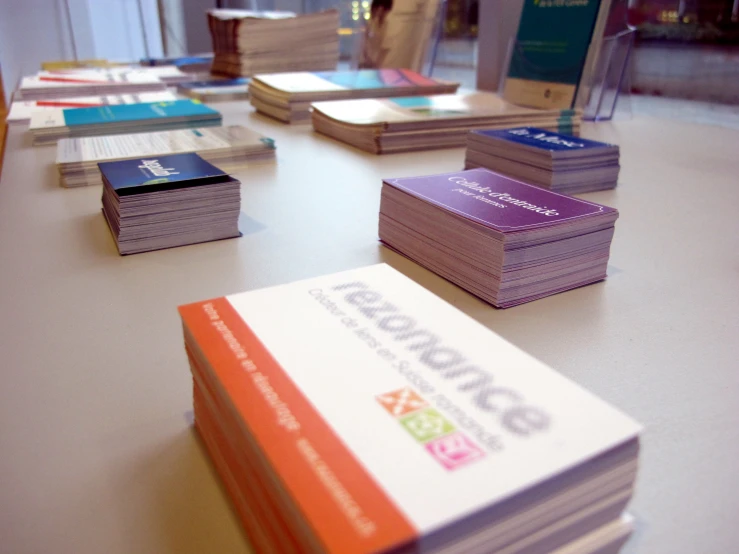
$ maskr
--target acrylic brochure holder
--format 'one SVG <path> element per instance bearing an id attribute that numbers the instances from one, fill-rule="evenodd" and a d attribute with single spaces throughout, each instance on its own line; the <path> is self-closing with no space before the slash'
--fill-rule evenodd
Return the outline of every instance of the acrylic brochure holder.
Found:
<path id="1" fill-rule="evenodd" d="M 617 103 L 621 99 L 622 104 L 629 99 L 630 83 L 628 72 L 630 56 L 634 41 L 636 30 L 629 28 L 615 34 L 604 38 L 593 75 L 588 102 L 584 105 L 583 119 L 594 121 L 607 121 L 613 118 Z"/>
<path id="2" fill-rule="evenodd" d="M 628 70 L 631 51 L 635 35 L 635 30 L 630 28 L 613 35 L 604 37 L 596 63 L 586 90 L 577 92 L 582 97 L 576 98 L 576 106 L 583 110 L 583 120 L 594 121 L 607 121 L 613 118 L 619 98 L 625 96 L 622 100 L 628 100 L 629 87 Z M 498 93 L 503 96 L 513 55 L 517 48 L 516 39 L 510 39 L 499 80 Z M 525 64 L 525 58 L 522 54 L 522 49 L 518 49 L 519 59 L 523 59 Z M 552 81 L 556 81 L 558 74 L 550 72 Z M 547 74 L 546 68 L 536 68 L 543 75 Z"/>

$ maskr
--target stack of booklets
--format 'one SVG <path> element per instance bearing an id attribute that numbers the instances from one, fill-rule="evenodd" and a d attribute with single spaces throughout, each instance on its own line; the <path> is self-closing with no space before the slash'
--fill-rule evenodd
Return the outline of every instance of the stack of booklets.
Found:
<path id="1" fill-rule="evenodd" d="M 22 79 L 14 98 L 25 100 L 41 100 L 73 97 L 136 94 L 147 92 L 165 91 L 168 85 L 158 77 L 145 71 L 129 71 L 121 72 L 109 70 L 104 71 L 96 70 L 78 70 L 73 72 L 67 71 L 43 71 L 34 76 L 29 76 Z"/>
<path id="2" fill-rule="evenodd" d="M 339 56 L 339 11 L 329 10 L 303 15 L 297 15 L 291 12 L 261 12 L 227 9 L 217 9 L 208 11 L 207 15 L 215 55 L 211 72 L 231 76 L 251 76 L 255 74 L 291 71 L 315 71 L 336 69 Z"/>
<path id="3" fill-rule="evenodd" d="M 423 552 L 440 554 L 515 553 L 602 554 L 615 552 L 630 534 L 630 517 L 622 515 L 631 497 L 637 471 L 640 425 L 389 267 L 383 264 L 284 285 L 180 306 L 186 349 L 193 377 L 195 425 L 230 496 L 256 552 L 380 553 Z"/>
<path id="4" fill-rule="evenodd" d="M 483 169 L 474 169 L 461 172 L 429 176 L 385 180 L 382 187 L 379 232 L 380 239 L 389 246 L 436 273 L 497 307 L 507 308 L 605 279 L 610 247 L 618 214 L 615 209 L 560 194 Z"/>
<path id="5" fill-rule="evenodd" d="M 61 108 L 32 114 L 29 129 L 33 136 L 33 145 L 55 144 L 61 138 L 135 133 L 221 125 L 222 118 L 219 112 L 195 100 L 187 99 L 178 101 L 68 109 Z"/>
<path id="6" fill-rule="evenodd" d="M 164 102 L 177 100 L 178 96 L 170 91 L 161 92 L 145 93 L 130 95 L 110 96 L 74 97 L 33 101 L 26 101 L 20 100 L 12 102 L 8 116 L 8 123 L 26 123 L 30 121 L 32 114 L 36 111 L 47 111 L 62 108 L 78 108 L 110 105 Z"/>
<path id="7" fill-rule="evenodd" d="M 186 72 L 174 65 L 141 66 L 135 65 L 123 65 L 118 67 L 102 68 L 74 69 L 67 69 L 59 70 L 52 72 L 56 76 L 63 76 L 70 79 L 81 78 L 97 75 L 104 77 L 121 77 L 125 75 L 144 76 L 154 77 L 169 85 L 175 85 L 178 83 L 192 81 L 198 78 L 197 74 L 190 72 Z"/>
<path id="8" fill-rule="evenodd" d="M 209 73 L 207 69 L 200 73 L 183 71 L 180 67 L 173 65 L 166 65 L 164 66 L 154 66 L 144 67 L 124 68 L 118 71 L 123 73 L 134 72 L 141 72 L 156 77 L 168 85 L 176 85 L 183 83 L 195 81 L 199 79 L 201 75 Z"/>
<path id="9" fill-rule="evenodd" d="M 60 176 L 60 184 L 65 187 L 72 187 L 102 184 L 98 163 L 150 157 L 160 157 L 172 154 L 193 152 L 228 173 L 234 173 L 255 162 L 275 159 L 275 144 L 273 140 L 242 126 L 227 126 L 135 134 L 63 139 L 58 142 L 56 163 Z"/>
<path id="10" fill-rule="evenodd" d="M 315 130 L 366 151 L 380 154 L 387 153 L 465 146 L 468 131 L 475 129 L 498 129 L 526 125 L 571 134 L 578 134 L 581 121 L 581 110 L 537 109 L 517 106 L 506 101 L 496 94 L 484 92 L 475 92 L 455 95 L 419 96 L 383 99 L 360 99 L 313 103 L 312 119 Z"/>
<path id="11" fill-rule="evenodd" d="M 310 121 L 310 107 L 313 102 L 359 98 L 378 98 L 385 97 L 442 94 L 455 92 L 460 84 L 432 79 L 406 69 L 369 69 L 356 71 L 306 72 L 272 74 L 255 76 L 250 86 L 251 103 L 258 111 L 287 122 Z"/>
<path id="12" fill-rule="evenodd" d="M 619 146 L 610 144 L 551 132 L 530 127 L 501 130 L 472 131 L 468 136 L 465 164 L 466 169 L 482 167 L 531 184 L 569 194 L 573 194 L 611 189 L 617 185 L 619 170 Z"/>
<path id="13" fill-rule="evenodd" d="M 100 168 L 104 184 L 102 197 L 103 213 L 114 237 L 119 253 L 124 255 L 235 237 L 239 236 L 238 221 L 240 210 L 240 182 L 193 153 L 101 163 Z"/>
<path id="14" fill-rule="evenodd" d="M 250 79 L 241 77 L 232 79 L 213 79 L 202 81 L 195 81 L 180 84 L 177 89 L 180 94 L 192 98 L 205 102 L 230 101 L 247 99 L 249 95 L 248 91 Z"/>

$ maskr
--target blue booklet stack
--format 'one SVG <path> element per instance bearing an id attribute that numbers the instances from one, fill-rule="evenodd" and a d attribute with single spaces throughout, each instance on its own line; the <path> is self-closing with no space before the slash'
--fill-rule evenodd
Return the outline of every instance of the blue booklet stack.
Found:
<path id="1" fill-rule="evenodd" d="M 222 117 L 218 111 L 192 98 L 172 101 L 117 105 L 110 105 L 71 109 L 62 108 L 32 113 L 29 129 L 33 137 L 33 145 L 56 144 L 59 139 L 70 137 L 80 137 L 151 132 L 221 125 Z"/>
<path id="2" fill-rule="evenodd" d="M 174 66 L 180 68 L 184 71 L 193 72 L 209 72 L 213 59 L 213 54 L 203 54 L 201 55 L 179 57 L 159 58 L 144 58 L 140 60 L 140 65 L 147 67 Z"/>
<path id="3" fill-rule="evenodd" d="M 485 168 L 518 180 L 563 193 L 574 194 L 615 188 L 619 172 L 619 146 L 530 127 L 519 127 L 510 129 L 473 131 L 468 134 L 465 169 Z"/>
<path id="4" fill-rule="evenodd" d="M 102 210 L 114 237 L 119 253 L 123 255 L 179 246 L 239 236 L 238 221 L 240 210 L 240 182 L 193 153 L 186 153 L 149 158 L 100 163 L 99 167 L 103 180 Z"/>
<path id="5" fill-rule="evenodd" d="M 248 91 L 250 79 L 242 77 L 243 78 L 225 79 L 216 79 L 201 81 L 194 81 L 178 84 L 178 93 L 185 96 L 204 102 L 229 101 L 247 99 L 249 95 Z"/>

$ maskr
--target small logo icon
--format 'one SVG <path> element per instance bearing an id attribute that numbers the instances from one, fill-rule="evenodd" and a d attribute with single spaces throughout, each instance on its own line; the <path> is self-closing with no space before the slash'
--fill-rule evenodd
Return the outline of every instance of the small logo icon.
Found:
<path id="1" fill-rule="evenodd" d="M 401 423 L 412 436 L 419 442 L 426 442 L 432 439 L 449 433 L 455 430 L 455 427 L 438 412 L 432 408 L 427 408 L 422 411 L 411 414 L 401 419 Z"/>
<path id="2" fill-rule="evenodd" d="M 447 470 L 453 470 L 474 461 L 485 457 L 485 452 L 463 433 L 456 430 L 455 426 L 421 396 L 410 387 L 406 387 L 376 396 L 377 402 L 388 412 Z"/>
<path id="3" fill-rule="evenodd" d="M 384 394 L 376 396 L 376 400 L 394 417 L 400 417 L 428 406 L 428 403 L 417 393 L 409 387 L 406 387 Z"/>
<path id="4" fill-rule="evenodd" d="M 484 457 L 485 453 L 462 433 L 458 432 L 441 437 L 426 444 L 425 447 L 432 456 L 448 470 L 453 470 Z"/>

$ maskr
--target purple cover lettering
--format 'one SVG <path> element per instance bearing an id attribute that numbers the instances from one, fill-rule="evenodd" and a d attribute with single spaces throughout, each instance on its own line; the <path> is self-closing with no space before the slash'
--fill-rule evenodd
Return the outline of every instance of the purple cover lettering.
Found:
<path id="1" fill-rule="evenodd" d="M 539 187 L 514 180 L 485 169 L 475 169 L 460 172 L 428 176 L 384 180 L 387 184 L 448 211 L 504 233 L 554 225 L 598 214 L 616 213 L 615 209 L 556 193 Z"/>

